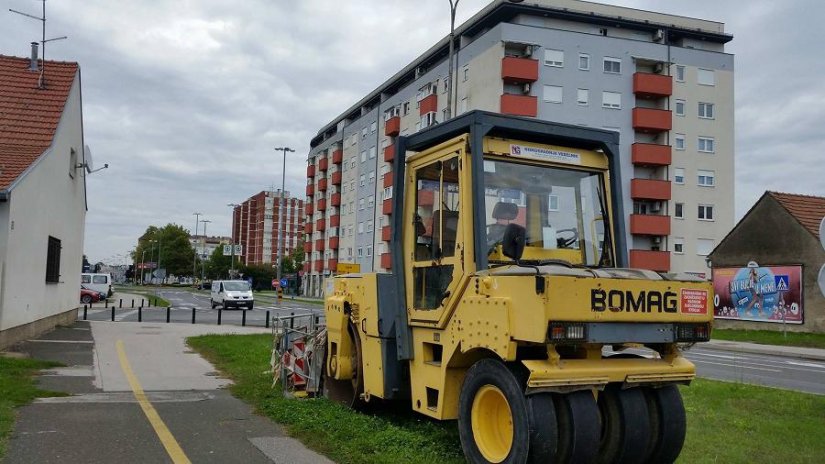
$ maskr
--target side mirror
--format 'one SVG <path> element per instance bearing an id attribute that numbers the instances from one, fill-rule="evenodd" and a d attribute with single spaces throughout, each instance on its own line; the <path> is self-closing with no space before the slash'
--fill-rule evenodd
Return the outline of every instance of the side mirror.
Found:
<path id="1" fill-rule="evenodd" d="M 512 223 L 507 225 L 503 235 L 502 246 L 503 254 L 507 257 L 512 259 L 517 262 L 520 261 L 524 251 L 526 239 L 526 229 L 518 224 Z"/>

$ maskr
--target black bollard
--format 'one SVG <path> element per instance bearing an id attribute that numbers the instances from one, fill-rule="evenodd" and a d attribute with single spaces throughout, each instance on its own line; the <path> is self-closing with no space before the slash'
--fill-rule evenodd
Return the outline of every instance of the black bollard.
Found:
<path id="1" fill-rule="evenodd" d="M 139 307 L 138 310 L 138 322 L 142 322 L 142 307 Z"/>
<path id="2" fill-rule="evenodd" d="M 191 321 L 192 319 L 192 324 L 195 324 L 196 320 L 196 309 L 194 306 L 192 309 L 192 316 Z"/>
<path id="3" fill-rule="evenodd" d="M 222 317 L 222 309 L 220 306 L 218 309 L 218 313 L 217 324 L 220 325 L 221 325 Z"/>
<path id="4" fill-rule="evenodd" d="M 83 320 L 87 320 L 87 305 L 84 305 L 83 312 Z"/>
<path id="5" fill-rule="evenodd" d="M 131 301 L 131 308 L 135 308 L 134 307 L 135 300 L 133 298 Z"/>
<path id="6" fill-rule="evenodd" d="M 141 298 L 141 301 L 140 306 L 144 306 L 145 304 L 145 299 L 143 298 Z"/>
<path id="7" fill-rule="evenodd" d="M 242 326 L 245 326 L 246 324 L 246 313 L 247 311 L 245 307 L 242 311 Z"/>
<path id="8" fill-rule="evenodd" d="M 294 312 L 291 312 L 290 315 L 290 329 L 294 329 Z"/>
<path id="9" fill-rule="evenodd" d="M 114 304 L 111 308 L 111 321 L 115 322 L 115 307 Z"/>
<path id="10" fill-rule="evenodd" d="M 166 309 L 166 322 L 169 323 L 170 321 L 170 314 L 171 308 L 169 305 Z"/>
<path id="11" fill-rule="evenodd" d="M 269 328 L 270 320 L 270 312 L 268 309 L 266 312 L 266 316 L 265 327 L 268 328 Z"/>

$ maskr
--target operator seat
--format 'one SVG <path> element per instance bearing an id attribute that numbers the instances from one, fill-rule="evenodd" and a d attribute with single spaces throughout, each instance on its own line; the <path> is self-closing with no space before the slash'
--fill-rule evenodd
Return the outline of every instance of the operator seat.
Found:
<path id="1" fill-rule="evenodd" d="M 495 204 L 492 212 L 492 216 L 497 222 L 487 226 L 487 243 L 492 246 L 494 244 L 500 242 L 503 238 L 505 230 L 510 221 L 514 220 L 518 214 L 518 207 L 515 203 L 502 202 L 500 201 Z M 499 222 L 501 221 L 507 221 L 507 223 Z"/>

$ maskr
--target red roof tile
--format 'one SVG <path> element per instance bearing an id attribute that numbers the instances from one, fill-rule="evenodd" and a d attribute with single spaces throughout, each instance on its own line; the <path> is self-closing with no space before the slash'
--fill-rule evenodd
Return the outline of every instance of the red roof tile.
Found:
<path id="1" fill-rule="evenodd" d="M 804 227 L 819 239 L 819 227 L 822 220 L 825 215 L 825 198 L 821 197 L 804 195 L 773 192 L 767 192 L 777 201 Z"/>
<path id="2" fill-rule="evenodd" d="M 29 71 L 29 59 L 0 55 L 0 189 L 7 189 L 51 144 L 78 69 L 78 63 L 46 61 L 45 89 L 38 88 L 39 71 Z"/>

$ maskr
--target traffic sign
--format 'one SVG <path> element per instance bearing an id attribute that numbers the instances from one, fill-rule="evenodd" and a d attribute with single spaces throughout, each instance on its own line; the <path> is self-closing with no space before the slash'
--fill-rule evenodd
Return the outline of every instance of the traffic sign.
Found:
<path id="1" fill-rule="evenodd" d="M 274 288 L 278 287 L 279 283 L 278 279 L 272 279 L 271 284 L 272 287 Z"/>
<path id="2" fill-rule="evenodd" d="M 776 275 L 774 276 L 776 291 L 783 291 L 785 292 L 789 290 L 789 275 Z"/>
<path id="3" fill-rule="evenodd" d="M 287 287 L 288 285 L 288 280 L 286 278 L 282 278 L 280 281 L 281 288 L 282 287 Z"/>
<path id="4" fill-rule="evenodd" d="M 227 245 L 223 245 L 223 256 L 230 256 L 232 253 L 232 245 L 226 244 Z"/>
<path id="5" fill-rule="evenodd" d="M 343 263 L 339 262 L 336 266 L 336 272 L 340 274 L 352 273 L 356 273 L 360 272 L 360 265 L 353 263 Z"/>

